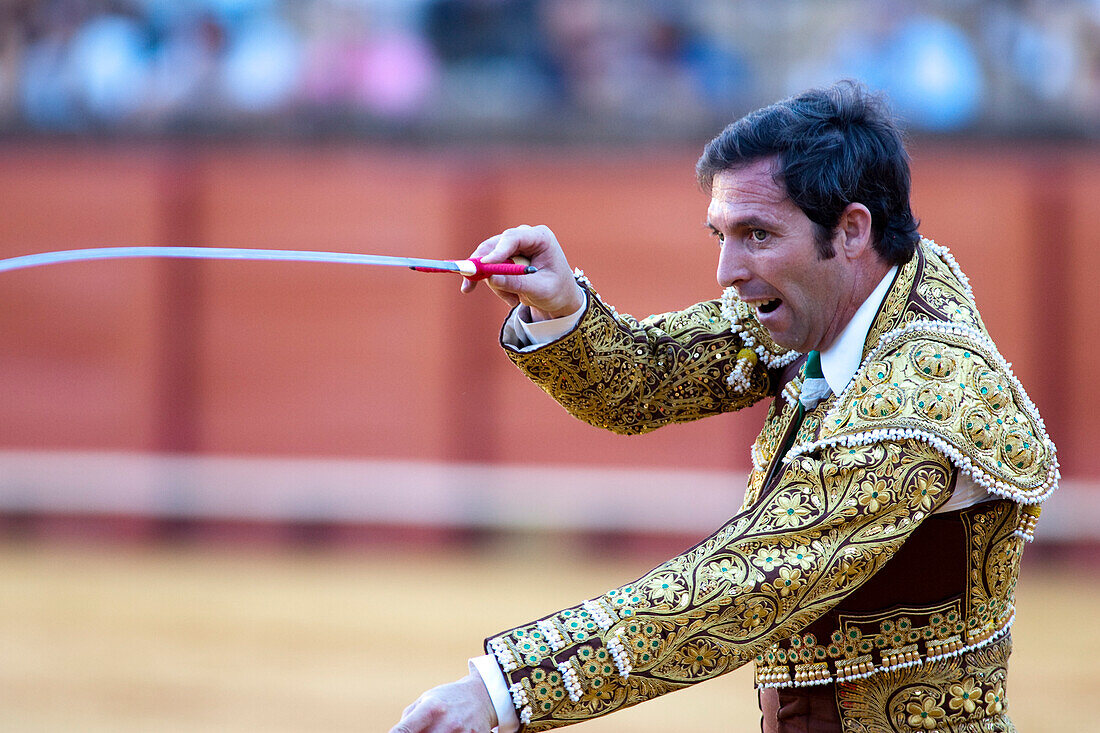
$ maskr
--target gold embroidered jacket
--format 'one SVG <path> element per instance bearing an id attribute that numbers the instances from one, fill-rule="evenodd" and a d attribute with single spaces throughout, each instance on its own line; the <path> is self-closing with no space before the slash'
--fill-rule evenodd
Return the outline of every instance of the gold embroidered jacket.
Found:
<path id="1" fill-rule="evenodd" d="M 541 731 L 598 716 L 755 662 L 758 686 L 834 684 L 844 731 L 1011 730 L 1004 690 L 1015 584 L 1024 541 L 1030 538 L 1040 504 L 1058 484 L 1055 449 L 1034 406 L 986 333 L 966 279 L 945 248 L 923 239 L 914 258 L 900 269 L 870 329 L 861 366 L 843 393 L 825 400 L 796 425 L 795 407 L 802 380 L 798 355 L 778 348 L 745 305 L 732 296 L 641 321 L 615 313 L 589 288 L 589 305 L 577 327 L 560 340 L 530 352 L 508 351 L 514 362 L 572 414 L 596 426 L 631 434 L 741 408 L 767 397 L 774 398 L 763 429 L 752 447 L 752 471 L 741 511 L 706 540 L 623 587 L 485 640 L 507 678 L 524 729 Z M 987 490 L 996 500 L 931 516 L 950 496 L 960 471 Z M 776 456 L 791 436 L 794 444 L 785 456 Z"/>

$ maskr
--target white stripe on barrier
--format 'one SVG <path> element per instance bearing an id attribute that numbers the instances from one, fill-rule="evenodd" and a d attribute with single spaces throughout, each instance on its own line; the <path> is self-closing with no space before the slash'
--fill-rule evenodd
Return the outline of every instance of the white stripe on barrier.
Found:
<path id="1" fill-rule="evenodd" d="M 374 459 L 337 459 L 180 456 L 147 453 L 34 451 L 0 450 L 0 512 L 103 514 L 120 513 L 159 517 L 401 524 L 429 526 L 598 531 L 602 530 L 710 534 L 736 512 L 744 495 L 745 472 L 542 465 L 441 463 Z M 1091 540 L 1100 538 L 1100 481 L 1063 479 L 1059 490 L 1044 504 L 1037 540 Z"/>

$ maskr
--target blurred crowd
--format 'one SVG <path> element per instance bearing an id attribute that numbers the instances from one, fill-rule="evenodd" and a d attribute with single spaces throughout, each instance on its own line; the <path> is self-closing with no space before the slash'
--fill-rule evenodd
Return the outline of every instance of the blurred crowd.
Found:
<path id="1" fill-rule="evenodd" d="M 0 132 L 21 133 L 189 134 L 274 131 L 308 135 L 327 134 L 562 136 L 699 136 L 747 110 L 807 87 L 846 76 L 888 91 L 898 111 L 915 131 L 1095 135 L 1100 128 L 1100 0 L 533 0 L 0 0 Z"/>

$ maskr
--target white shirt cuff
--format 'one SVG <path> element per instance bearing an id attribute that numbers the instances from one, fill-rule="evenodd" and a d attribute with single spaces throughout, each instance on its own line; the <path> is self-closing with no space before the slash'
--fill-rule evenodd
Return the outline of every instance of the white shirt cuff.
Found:
<path id="1" fill-rule="evenodd" d="M 584 313 L 587 306 L 587 292 L 586 300 L 576 312 L 564 317 L 536 322 L 529 322 L 530 310 L 525 306 L 519 306 L 512 311 L 504 325 L 502 333 L 502 340 L 505 345 L 520 351 L 530 351 L 560 338 L 574 329 Z"/>
<path id="2" fill-rule="evenodd" d="M 490 655 L 483 655 L 469 660 L 470 668 L 478 673 L 487 690 L 495 710 L 498 722 L 496 730 L 500 733 L 515 733 L 519 727 L 519 722 L 504 675 L 495 659 Z"/>

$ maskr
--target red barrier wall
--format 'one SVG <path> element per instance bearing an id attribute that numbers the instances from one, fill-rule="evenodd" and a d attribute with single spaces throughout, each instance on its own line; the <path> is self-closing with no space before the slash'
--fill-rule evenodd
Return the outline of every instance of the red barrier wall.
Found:
<path id="1" fill-rule="evenodd" d="M 576 423 L 516 373 L 495 345 L 504 306 L 486 293 L 463 298 L 455 278 L 395 270 L 312 264 L 145 260 L 71 264 L 3 274 L 0 290 L 0 447 L 504 461 L 743 468 L 758 419 L 723 418 L 626 439 Z M 190 148 L 9 144 L 0 149 L 0 257 L 94 245 L 179 244 L 337 250 L 447 257 L 462 257 L 483 238 L 515 223 L 548 223 L 608 301 L 638 316 L 715 296 L 715 247 L 703 228 L 706 199 L 694 186 L 694 150 L 626 150 L 452 151 L 351 146 L 286 148 L 255 145 Z M 1100 411 L 1077 408 L 1076 397 L 1091 391 L 1100 348 L 1092 337 L 1100 250 L 1092 205 L 1100 192 L 1100 152 L 1084 148 L 1048 146 L 952 146 L 918 141 L 914 148 L 914 201 L 924 234 L 950 246 L 971 279 L 990 330 L 1043 411 L 1068 475 L 1100 475 L 1100 458 L 1085 442 L 1100 431 Z"/>

